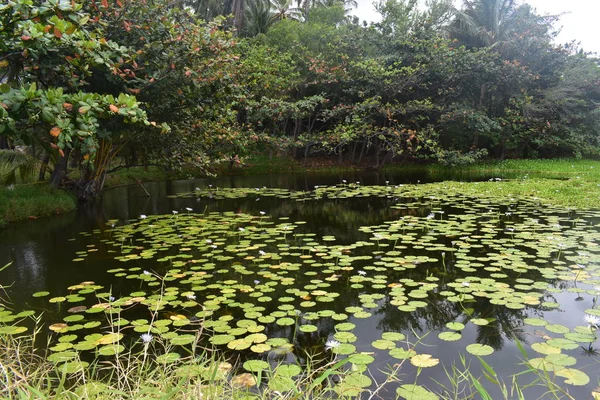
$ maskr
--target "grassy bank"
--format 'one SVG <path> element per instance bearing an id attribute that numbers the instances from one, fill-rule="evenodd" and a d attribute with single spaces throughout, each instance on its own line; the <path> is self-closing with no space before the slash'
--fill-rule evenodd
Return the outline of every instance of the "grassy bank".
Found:
<path id="1" fill-rule="evenodd" d="M 55 189 L 45 184 L 27 184 L 4 187 L 0 187 L 0 226 L 12 222 L 33 218 L 43 217 L 71 211 L 76 208 L 76 200 L 71 194 L 62 190 Z"/>
<path id="2" fill-rule="evenodd" d="M 390 164 L 381 171 L 387 174 L 400 174 L 408 172 L 427 172 L 433 179 L 437 176 L 443 180 L 445 176 L 455 175 L 474 179 L 485 176 L 510 177 L 505 179 L 482 182 L 466 182 L 449 181 L 429 184 L 439 188 L 441 197 L 446 190 L 462 192 L 471 196 L 534 197 L 546 203 L 558 206 L 585 208 L 600 208 L 600 161 L 586 160 L 558 159 L 554 160 L 510 160 L 479 163 L 474 165 L 459 167 L 448 167 L 436 164 Z M 259 173 L 290 172 L 347 171 L 361 169 L 351 165 L 337 164 L 335 160 L 315 160 L 305 165 L 290 158 L 278 158 L 271 160 L 267 157 L 255 157 L 247 161 L 247 165 L 239 169 L 240 173 L 248 174 Z"/>
<path id="3" fill-rule="evenodd" d="M 545 179 L 528 178 L 528 179 L 485 182 L 446 182 L 427 184 L 439 192 L 439 196 L 443 198 L 444 193 L 454 192 L 473 197 L 500 198 L 530 198 L 539 199 L 542 203 L 557 206 L 570 208 L 593 209 L 600 209 L 600 181 L 589 181 L 575 178 L 567 180 Z"/>

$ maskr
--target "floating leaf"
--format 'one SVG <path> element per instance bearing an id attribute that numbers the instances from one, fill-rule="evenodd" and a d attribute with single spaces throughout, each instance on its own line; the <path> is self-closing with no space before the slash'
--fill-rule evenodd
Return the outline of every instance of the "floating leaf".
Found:
<path id="1" fill-rule="evenodd" d="M 467 352 L 474 355 L 479 356 L 486 356 L 491 354 L 495 351 L 494 350 L 491 346 L 479 344 L 471 344 L 466 347 Z"/>
<path id="2" fill-rule="evenodd" d="M 350 356 L 349 355 L 348 361 L 349 361 L 354 364 L 361 365 L 367 365 L 375 361 L 374 357 L 368 354 L 364 353 L 357 353 Z"/>
<path id="3" fill-rule="evenodd" d="M 0 327 L 0 334 L 15 335 L 23 333 L 27 331 L 27 327 L 18 326 L 14 326 L 8 325 L 10 326 L 4 326 Z"/>
<path id="4" fill-rule="evenodd" d="M 431 355 L 427 354 L 420 354 L 410 358 L 410 362 L 415 366 L 421 368 L 425 368 L 432 367 L 438 364 L 439 363 L 439 359 L 433 358 Z"/>
<path id="5" fill-rule="evenodd" d="M 161 355 L 156 358 L 156 362 L 160 364 L 168 364 L 173 363 L 179 360 L 181 356 L 177 353 L 166 353 Z"/>
<path id="6" fill-rule="evenodd" d="M 447 341 L 455 341 L 460 340 L 462 336 L 460 333 L 456 332 L 443 332 L 439 334 L 438 333 L 438 337 L 442 340 Z"/>
<path id="7" fill-rule="evenodd" d="M 465 325 L 459 322 L 450 322 L 446 324 L 446 326 L 447 328 L 452 330 L 459 331 L 465 328 Z"/>
<path id="8" fill-rule="evenodd" d="M 408 400 L 439 400 L 438 396 L 424 388 L 420 386 L 412 384 L 405 384 L 396 389 L 396 394 L 401 398 Z"/>
<path id="9" fill-rule="evenodd" d="M 266 362 L 261 360 L 247 360 L 249 361 L 244 362 L 243 366 L 247 371 L 252 372 L 257 372 L 268 369 L 270 365 Z"/>
<path id="10" fill-rule="evenodd" d="M 565 383 L 577 386 L 582 386 L 587 385 L 590 381 L 589 376 L 585 373 L 581 371 L 575 369 L 565 368 L 555 372 L 556 375 L 561 377 L 566 378 Z"/>
<path id="11" fill-rule="evenodd" d="M 233 386 L 237 387 L 248 388 L 255 386 L 256 386 L 257 382 L 256 378 L 251 374 L 247 373 L 243 373 L 233 377 L 231 382 Z"/>
<path id="12" fill-rule="evenodd" d="M 531 348 L 535 351 L 539 353 L 548 355 L 549 354 L 558 354 L 562 351 L 558 348 L 552 346 L 547 343 L 543 342 L 542 343 L 538 342 L 539 343 L 532 343 Z"/>

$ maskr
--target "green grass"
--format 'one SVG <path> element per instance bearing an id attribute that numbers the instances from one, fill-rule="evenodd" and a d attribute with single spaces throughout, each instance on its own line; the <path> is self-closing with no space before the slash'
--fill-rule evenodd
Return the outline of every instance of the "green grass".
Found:
<path id="1" fill-rule="evenodd" d="M 500 181 L 472 182 L 474 183 L 448 182 L 432 184 L 446 190 L 460 191 L 467 195 L 509 198 L 523 197 L 536 198 L 542 202 L 551 205 L 574 208 L 600 208 L 600 161 L 586 160 L 509 160 L 501 162 L 479 164 L 463 168 L 449 169 L 437 166 L 426 167 L 434 171 L 458 171 L 478 174 L 505 176 L 511 177 Z"/>
<path id="2" fill-rule="evenodd" d="M 472 165 L 460 167 L 446 167 L 441 165 L 417 166 L 417 168 L 425 168 L 434 171 L 458 171 L 463 172 L 508 174 L 506 173 L 518 173 L 550 176 L 563 177 L 582 175 L 586 177 L 593 177 L 600 178 L 600 161 L 590 160 L 562 159 L 547 159 L 545 160 L 536 159 L 532 160 L 515 160 L 493 161 L 479 163 Z"/>
<path id="3" fill-rule="evenodd" d="M 143 182 L 165 180 L 180 177 L 178 174 L 172 173 L 157 167 L 150 167 L 146 168 L 140 167 L 134 167 L 130 168 L 117 170 L 113 173 L 107 175 L 105 183 L 105 188 L 130 184 L 134 184 L 138 181 Z"/>
<path id="4" fill-rule="evenodd" d="M 29 184 L 27 185 L 18 185 L 6 187 L 0 187 L 0 226 L 12 222 L 33 218 L 43 217 L 71 211 L 76 208 L 76 200 L 71 194 L 65 191 L 52 188 L 46 184 Z"/>
<path id="5" fill-rule="evenodd" d="M 348 164 L 338 164 L 336 159 L 328 158 L 309 158 L 307 163 L 297 160 L 292 157 L 287 155 L 270 157 L 267 155 L 257 154 L 242 158 L 242 165 L 230 169 L 228 164 L 222 164 L 215 168 L 214 172 L 218 175 L 229 175 L 234 174 L 253 175 L 273 173 L 293 173 L 316 172 L 329 172 L 333 173 L 342 171 L 361 170 L 359 166 Z"/>

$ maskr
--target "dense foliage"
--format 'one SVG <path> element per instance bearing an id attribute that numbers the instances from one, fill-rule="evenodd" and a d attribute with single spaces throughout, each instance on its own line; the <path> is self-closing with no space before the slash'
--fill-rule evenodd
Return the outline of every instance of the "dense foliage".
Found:
<path id="1" fill-rule="evenodd" d="M 180 1 L 156 0 L 48 1 L 10 0 L 0 6 L 0 149 L 26 145 L 31 155 L 43 161 L 40 179 L 50 169 L 53 184 L 75 184 L 81 197 L 94 196 L 102 187 L 107 171 L 124 166 L 153 164 L 172 169 L 189 167 L 206 172 L 217 162 L 235 163 L 247 153 L 292 154 L 298 158 L 335 153 L 343 161 L 370 163 L 377 168 L 392 160 L 422 158 L 454 165 L 468 163 L 483 157 L 501 158 L 575 156 L 597 156 L 600 149 L 600 68 L 598 59 L 570 45 L 554 44 L 554 17 L 538 15 L 528 4 L 510 0 L 469 0 L 458 10 L 447 0 L 430 0 L 424 8 L 415 0 L 381 0 L 377 6 L 382 21 L 363 25 L 348 13 L 353 2 L 340 0 L 286 1 L 282 0 Z"/>

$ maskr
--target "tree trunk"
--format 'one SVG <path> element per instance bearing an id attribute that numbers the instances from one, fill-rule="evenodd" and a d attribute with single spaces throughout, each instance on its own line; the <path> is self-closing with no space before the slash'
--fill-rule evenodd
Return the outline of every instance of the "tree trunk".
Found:
<path id="1" fill-rule="evenodd" d="M 306 164 L 307 160 L 310 150 L 311 144 L 309 143 L 307 143 L 305 147 L 304 158 L 304 164 Z"/>
<path id="2" fill-rule="evenodd" d="M 0 135 L 0 150 L 10 150 L 11 148 L 7 137 L 2 135 Z"/>
<path id="3" fill-rule="evenodd" d="M 478 106 L 478 111 L 482 112 L 483 110 L 484 112 L 484 107 L 486 92 L 486 86 L 487 85 L 483 84 L 480 89 L 480 96 Z M 472 149 L 475 150 L 478 148 L 479 140 L 479 131 L 476 129 L 473 135 L 473 138 Z"/>
<path id="4" fill-rule="evenodd" d="M 296 142 L 300 133 L 301 127 L 301 119 L 296 117 L 295 121 L 293 135 L 294 142 L 292 146 L 292 155 L 295 159 L 297 155 L 297 149 Z"/>
<path id="5" fill-rule="evenodd" d="M 359 143 L 355 141 L 353 144 L 351 156 L 351 163 L 354 164 L 356 159 L 356 152 L 358 144 Z"/>
<path id="6" fill-rule="evenodd" d="M 56 164 L 54 169 L 51 174 L 49 182 L 52 186 L 57 187 L 61 184 L 67 171 L 68 163 L 69 156 L 72 150 L 68 148 L 64 150 L 64 156 L 60 158 Z"/>
<path id="7" fill-rule="evenodd" d="M 233 23 L 235 28 L 237 29 L 238 33 L 240 32 L 244 25 L 245 0 L 234 0 L 233 2 L 232 11 L 234 16 L 234 20 Z"/>
<path id="8" fill-rule="evenodd" d="M 357 163 L 359 164 L 361 163 L 363 158 L 365 154 L 366 148 L 366 141 L 364 141 L 363 140 L 361 149 Z"/>
<path id="9" fill-rule="evenodd" d="M 38 181 L 43 181 L 45 178 L 46 173 L 50 159 L 49 155 L 47 154 L 45 154 L 42 160 L 38 176 Z"/>

